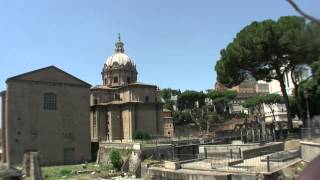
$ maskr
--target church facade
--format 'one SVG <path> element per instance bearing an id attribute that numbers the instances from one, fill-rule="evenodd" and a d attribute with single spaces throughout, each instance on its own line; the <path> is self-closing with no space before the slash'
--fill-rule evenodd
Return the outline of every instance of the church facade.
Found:
<path id="1" fill-rule="evenodd" d="M 157 86 L 137 82 L 138 72 L 134 63 L 124 51 L 124 45 L 119 36 L 115 51 L 106 61 L 103 67 L 102 73 L 102 84 L 91 88 L 91 111 L 90 115 L 91 131 L 91 138 L 92 142 L 111 141 L 123 141 L 130 142 L 134 137 L 134 133 L 138 130 L 147 133 L 152 136 L 156 136 L 163 135 L 163 124 L 161 115 L 162 109 L 162 105 Z"/>
<path id="2" fill-rule="evenodd" d="M 65 72 L 54 66 L 50 66 L 45 68 L 40 69 L 9 78 L 6 80 L 7 89 L 1 93 L 2 103 L 2 136 L 3 154 L 2 161 L 6 162 L 10 165 L 21 165 L 25 151 L 38 151 L 40 156 L 40 165 L 57 165 L 79 163 L 91 160 L 90 137 L 90 126 L 89 122 L 90 112 L 89 106 L 90 90 L 91 85 Z"/>

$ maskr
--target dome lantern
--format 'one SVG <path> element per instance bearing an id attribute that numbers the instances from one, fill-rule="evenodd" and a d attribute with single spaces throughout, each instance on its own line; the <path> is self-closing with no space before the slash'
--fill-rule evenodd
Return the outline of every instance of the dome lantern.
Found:
<path id="1" fill-rule="evenodd" d="M 125 43 L 121 42 L 120 32 L 118 35 L 118 42 L 114 45 L 116 46 L 115 53 L 124 53 L 124 44 Z"/>

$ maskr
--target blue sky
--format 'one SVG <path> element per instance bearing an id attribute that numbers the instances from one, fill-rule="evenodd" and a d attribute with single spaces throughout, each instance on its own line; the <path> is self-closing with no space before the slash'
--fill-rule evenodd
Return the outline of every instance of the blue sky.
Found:
<path id="1" fill-rule="evenodd" d="M 170 87 L 183 90 L 187 89 L 202 90 L 213 88 L 216 78 L 214 66 L 219 57 L 220 50 L 226 46 L 243 27 L 253 21 L 258 21 L 266 19 L 276 19 L 283 15 L 298 15 L 285 0 L 245 0 L 241 1 L 235 0 L 110 0 L 41 0 L 37 1 L 27 0 L 1 0 L 0 6 L 0 90 L 5 90 L 5 81 L 8 77 L 51 65 L 54 65 L 84 80 L 93 85 L 101 84 L 101 71 L 107 57 L 114 52 L 114 44 L 117 38 L 117 33 L 121 33 L 126 53 L 135 61 L 139 73 L 138 80 L 145 83 L 155 84 L 162 88 Z M 295 0 L 303 9 L 314 16 L 320 17 L 319 0 Z"/>

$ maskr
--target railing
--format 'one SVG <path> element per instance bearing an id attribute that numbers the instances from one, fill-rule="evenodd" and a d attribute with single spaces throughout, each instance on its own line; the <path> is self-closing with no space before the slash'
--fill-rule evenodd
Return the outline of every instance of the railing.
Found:
<path id="1" fill-rule="evenodd" d="M 313 140 L 320 141 L 320 128 L 316 127 L 317 128 L 313 127 L 311 128 L 301 128 L 301 139 L 306 140 Z"/>
<path id="2" fill-rule="evenodd" d="M 200 159 L 206 159 L 202 162 L 211 164 L 211 168 L 220 171 L 248 172 L 269 172 L 276 171 L 288 164 L 292 162 L 297 160 L 298 157 L 300 157 L 300 150 L 281 151 L 277 152 L 270 150 L 258 150 L 259 152 L 258 154 L 249 158 L 244 158 L 240 148 L 223 148 L 211 149 L 203 148 L 204 152 L 198 155 Z"/>
<path id="3" fill-rule="evenodd" d="M 200 144 L 207 143 L 211 143 L 212 141 L 212 139 L 208 138 L 190 137 L 192 136 L 186 137 L 174 137 L 168 138 L 170 137 L 156 136 L 152 136 L 151 139 L 145 140 L 131 139 L 133 140 L 126 140 L 122 138 L 117 138 L 113 137 L 113 138 L 109 140 L 106 138 L 104 139 L 100 138 L 99 140 L 100 142 L 111 143 L 115 143 L 119 144 L 126 143 L 126 144 L 131 143 L 150 144 L 166 144 L 181 145 Z"/>

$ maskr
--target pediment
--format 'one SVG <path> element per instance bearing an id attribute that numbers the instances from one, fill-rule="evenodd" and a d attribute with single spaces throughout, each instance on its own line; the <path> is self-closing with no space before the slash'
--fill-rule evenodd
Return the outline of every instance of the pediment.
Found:
<path id="1" fill-rule="evenodd" d="M 7 79 L 7 82 L 14 81 L 24 80 L 25 81 L 37 81 L 44 82 L 61 83 L 77 85 L 86 86 L 91 87 L 91 85 L 66 72 L 54 66 L 50 66 L 45 68 L 44 68 L 18 75 Z"/>

